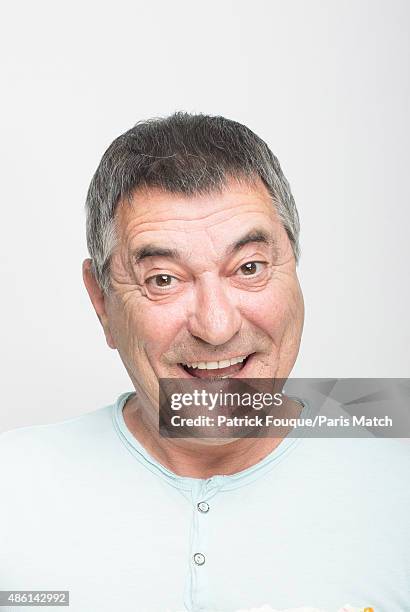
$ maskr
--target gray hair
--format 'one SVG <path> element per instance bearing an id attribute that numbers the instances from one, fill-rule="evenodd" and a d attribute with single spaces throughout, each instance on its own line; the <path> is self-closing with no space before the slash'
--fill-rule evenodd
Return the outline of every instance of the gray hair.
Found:
<path id="1" fill-rule="evenodd" d="M 168 117 L 151 119 L 139 122 L 132 128 L 115 139 L 104 154 L 91 182 L 86 199 L 86 226 L 87 244 L 92 262 L 92 271 L 102 291 L 107 294 L 111 287 L 110 260 L 119 240 L 115 220 L 115 212 L 118 203 L 126 198 L 130 200 L 136 189 L 144 187 L 156 187 L 171 193 L 181 193 L 189 196 L 220 191 L 229 177 L 252 181 L 259 176 L 266 186 L 289 238 L 297 263 L 299 258 L 299 219 L 295 203 L 287 180 L 283 174 L 278 160 L 264 141 L 244 125 L 220 116 L 178 112 Z"/>

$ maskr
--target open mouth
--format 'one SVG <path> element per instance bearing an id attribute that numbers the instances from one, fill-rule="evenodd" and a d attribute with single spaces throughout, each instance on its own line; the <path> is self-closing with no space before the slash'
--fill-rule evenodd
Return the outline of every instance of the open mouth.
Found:
<path id="1" fill-rule="evenodd" d="M 244 376 L 245 372 L 248 368 L 248 364 L 254 353 L 249 354 L 236 357 L 230 359 L 212 362 L 200 362 L 189 364 L 179 363 L 178 366 L 185 374 L 195 378 L 210 380 L 214 380 L 226 378 L 240 377 Z"/>

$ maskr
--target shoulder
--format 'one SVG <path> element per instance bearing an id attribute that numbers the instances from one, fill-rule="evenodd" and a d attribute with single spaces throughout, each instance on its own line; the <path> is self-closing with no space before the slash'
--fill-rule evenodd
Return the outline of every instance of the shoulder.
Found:
<path id="1" fill-rule="evenodd" d="M 28 482 L 38 480 L 39 474 L 46 477 L 67 466 L 86 460 L 88 456 L 94 456 L 96 447 L 104 445 L 113 434 L 112 417 L 115 403 L 80 416 L 57 423 L 24 427 L 5 432 L 0 435 L 0 483 L 2 487 L 9 485 L 14 488 L 21 481 Z"/>
<path id="2" fill-rule="evenodd" d="M 0 449 L 12 447 L 17 443 L 32 444 L 36 445 L 37 440 L 44 442 L 56 437 L 63 438 L 67 436 L 86 434 L 88 431 L 103 430 L 110 419 L 110 414 L 115 404 L 111 404 L 73 418 L 67 419 L 59 422 L 41 425 L 34 425 L 18 428 L 0 433 Z"/>
<path id="3" fill-rule="evenodd" d="M 351 415 L 347 414 L 340 405 L 335 402 L 328 402 L 325 409 L 321 409 L 324 415 L 336 421 L 341 417 L 347 417 L 350 425 L 337 429 L 328 428 L 322 431 L 306 428 L 302 440 L 300 457 L 307 461 L 307 465 L 319 470 L 324 474 L 329 473 L 350 475 L 353 480 L 366 474 L 370 480 L 375 479 L 379 482 L 386 480 L 392 483 L 403 482 L 402 479 L 410 477 L 410 440 L 403 438 L 392 438 L 376 436 L 364 426 L 352 426 Z M 311 417 L 317 414 L 307 403 L 307 416 Z M 312 432 L 317 434 L 317 438 L 312 436 Z"/>
<path id="4" fill-rule="evenodd" d="M 371 473 L 376 473 L 380 478 L 384 475 L 392 476 L 392 472 L 403 475 L 410 470 L 410 443 L 405 439 L 366 437 L 349 438 L 303 438 L 301 446 L 302 452 L 309 459 L 310 463 L 319 462 L 323 469 L 337 469 L 338 465 L 342 471 L 367 471 Z"/>
<path id="5" fill-rule="evenodd" d="M 383 471 L 388 467 L 396 466 L 402 470 L 409 469 L 410 465 L 410 445 L 406 439 L 384 438 L 369 436 L 368 437 L 342 438 L 311 439 L 306 441 L 310 445 L 310 449 L 316 448 L 316 452 L 320 454 L 325 454 L 334 461 L 342 460 L 345 466 L 369 468 L 372 467 L 377 468 Z"/>
<path id="6" fill-rule="evenodd" d="M 367 507 L 390 508 L 401 506 L 404 512 L 410 511 L 410 491 L 407 485 L 410 477 L 410 443 L 406 440 L 379 438 L 339 438 L 315 439 L 301 440 L 299 453 L 295 453 L 295 467 L 299 472 L 303 471 L 304 480 L 311 489 L 326 491 L 337 499 L 350 499 Z"/>

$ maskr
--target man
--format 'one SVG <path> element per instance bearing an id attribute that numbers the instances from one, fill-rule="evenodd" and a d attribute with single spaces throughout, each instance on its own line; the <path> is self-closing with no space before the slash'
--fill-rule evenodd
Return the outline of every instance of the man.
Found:
<path id="1" fill-rule="evenodd" d="M 161 436 L 158 426 L 158 380 L 163 379 L 287 379 L 298 353 L 304 317 L 303 300 L 296 272 L 299 224 L 293 197 L 277 160 L 264 142 L 246 127 L 224 118 L 178 113 L 166 118 L 142 122 L 115 140 L 104 155 L 90 185 L 87 201 L 87 240 L 91 258 L 83 262 L 83 280 L 110 347 L 118 351 L 136 392 L 123 393 L 114 404 L 60 424 L 26 428 L 2 435 L 0 449 L 2 483 L 0 589 L 70 590 L 70 608 L 84 612 L 181 610 L 223 612 L 269 604 L 276 609 L 310 605 L 333 611 L 346 602 L 384 612 L 410 611 L 409 538 L 409 495 L 405 480 L 409 473 L 409 454 L 405 447 L 388 440 L 312 439 L 289 437 L 177 438 Z M 303 415 L 310 408 L 294 400 L 292 414 Z"/>

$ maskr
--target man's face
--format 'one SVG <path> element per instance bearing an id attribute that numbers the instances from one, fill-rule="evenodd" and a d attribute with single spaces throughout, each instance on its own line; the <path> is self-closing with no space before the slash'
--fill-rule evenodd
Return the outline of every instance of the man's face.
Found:
<path id="1" fill-rule="evenodd" d="M 111 265 L 112 291 L 103 301 L 105 309 L 99 312 L 109 345 L 117 348 L 136 389 L 153 401 L 157 396 L 159 378 L 188 378 L 192 376 L 203 378 L 233 377 L 240 378 L 286 378 L 292 369 L 299 347 L 304 315 L 303 299 L 296 274 L 295 260 L 291 245 L 266 188 L 261 181 L 251 185 L 230 180 L 223 192 L 191 197 L 153 189 L 136 191 L 130 206 L 125 202 L 116 210 L 121 242 L 113 256 Z"/>

